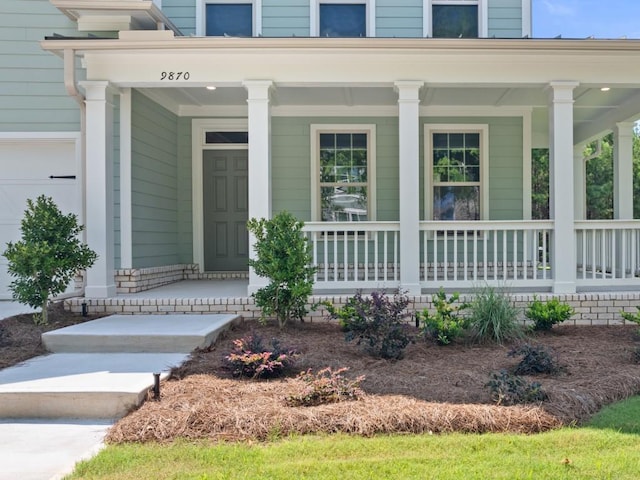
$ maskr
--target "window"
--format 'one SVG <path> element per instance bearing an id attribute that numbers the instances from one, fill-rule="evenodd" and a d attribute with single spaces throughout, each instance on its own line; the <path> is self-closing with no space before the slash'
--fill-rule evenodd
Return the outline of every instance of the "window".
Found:
<path id="1" fill-rule="evenodd" d="M 487 22 L 487 0 L 424 0 L 424 30 L 425 36 L 436 38 L 475 38 L 487 36 L 486 26 Z"/>
<path id="2" fill-rule="evenodd" d="M 375 36 L 375 0 L 310 0 L 311 13 L 310 18 L 310 35 L 324 37 L 358 37 Z"/>
<path id="3" fill-rule="evenodd" d="M 373 210 L 375 192 L 375 149 L 374 145 L 375 129 L 374 125 L 358 126 L 334 126 L 312 125 L 312 157 L 313 161 L 312 182 L 312 217 L 314 221 L 366 221 L 376 219 Z"/>
<path id="4" fill-rule="evenodd" d="M 250 37 L 253 35 L 253 3 L 237 3 L 217 2 L 215 3 L 206 3 L 205 8 L 205 36 L 219 36 Z"/>
<path id="5" fill-rule="evenodd" d="M 428 218 L 438 221 L 446 220 L 469 221 L 480 220 L 487 217 L 488 198 L 487 139 L 488 126 L 477 126 L 445 128 L 434 126 L 426 126 L 427 162 L 426 184 L 430 193 L 427 206 Z"/>
<path id="6" fill-rule="evenodd" d="M 366 5 L 362 4 L 319 4 L 320 12 L 319 19 L 320 25 L 319 32 L 319 36 L 324 37 L 366 37 Z"/>

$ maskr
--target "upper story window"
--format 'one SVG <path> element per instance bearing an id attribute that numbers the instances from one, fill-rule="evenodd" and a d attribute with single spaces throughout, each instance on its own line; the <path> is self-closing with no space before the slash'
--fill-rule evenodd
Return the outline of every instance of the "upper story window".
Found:
<path id="1" fill-rule="evenodd" d="M 261 19 L 259 14 L 262 8 L 262 0 L 196 0 L 196 34 L 202 36 L 218 36 L 247 37 L 256 36 L 261 33 Z"/>
<path id="2" fill-rule="evenodd" d="M 253 33 L 253 5 L 249 3 L 208 3 L 206 6 L 206 36 L 226 36 L 251 37 Z"/>
<path id="3" fill-rule="evenodd" d="M 359 37 L 374 36 L 375 28 L 375 0 L 310 0 L 311 16 L 311 26 L 310 30 L 311 36 L 330 37 Z"/>
<path id="4" fill-rule="evenodd" d="M 375 204 L 375 125 L 311 125 L 312 163 L 312 220 L 317 221 L 369 221 L 375 219 L 375 212 L 371 209 Z"/>
<path id="5" fill-rule="evenodd" d="M 469 221 L 486 219 L 488 215 L 488 127 L 484 125 L 427 125 L 425 135 L 427 167 L 426 172 L 427 191 L 431 192 L 427 197 L 427 206 L 428 218 L 438 221 L 446 220 Z"/>
<path id="6" fill-rule="evenodd" d="M 425 36 L 436 38 L 471 38 L 486 37 L 487 13 L 487 0 L 424 0 L 424 28 Z"/>

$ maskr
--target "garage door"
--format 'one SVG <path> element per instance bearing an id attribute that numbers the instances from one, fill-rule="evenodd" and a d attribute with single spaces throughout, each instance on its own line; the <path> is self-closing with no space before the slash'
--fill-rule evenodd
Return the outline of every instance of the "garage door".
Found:
<path id="1" fill-rule="evenodd" d="M 52 197 L 62 212 L 80 214 L 81 208 L 79 182 L 75 177 L 79 178 L 77 136 L 62 133 L 63 138 L 32 137 L 28 138 L 0 138 L 0 253 L 6 249 L 6 242 L 20 240 L 20 223 L 27 205 L 27 199 L 34 199 L 43 194 Z M 0 299 L 11 299 L 11 294 L 8 289 L 11 278 L 7 272 L 7 263 L 4 257 L 0 255 Z"/>

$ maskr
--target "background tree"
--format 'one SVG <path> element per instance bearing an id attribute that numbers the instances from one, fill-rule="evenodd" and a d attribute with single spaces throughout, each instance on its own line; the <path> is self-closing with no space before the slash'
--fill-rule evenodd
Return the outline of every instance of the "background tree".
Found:
<path id="1" fill-rule="evenodd" d="M 34 201 L 27 200 L 28 207 L 21 222 L 22 239 L 15 243 L 9 242 L 3 255 L 8 259 L 8 273 L 15 278 L 8 287 L 17 301 L 35 308 L 41 308 L 41 314 L 34 317 L 35 323 L 48 323 L 47 312 L 48 302 L 51 297 L 64 292 L 76 273 L 93 265 L 97 257 L 96 253 L 80 242 L 78 235 L 85 227 L 78 225 L 76 215 L 72 214 L 64 215 L 50 197 L 42 195 Z"/>

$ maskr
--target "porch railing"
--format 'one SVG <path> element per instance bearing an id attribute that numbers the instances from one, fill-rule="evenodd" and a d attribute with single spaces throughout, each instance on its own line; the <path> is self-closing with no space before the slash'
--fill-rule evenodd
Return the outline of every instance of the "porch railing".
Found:
<path id="1" fill-rule="evenodd" d="M 446 221 L 437 222 L 427 221 L 420 223 L 421 237 L 421 283 L 423 287 L 471 288 L 486 284 L 504 286 L 548 287 L 552 285 L 552 277 L 550 252 L 553 230 L 553 221 L 478 221 L 468 222 Z"/>
<path id="2" fill-rule="evenodd" d="M 576 236 L 577 284 L 581 286 L 607 285 L 611 286 L 634 285 L 640 284 L 640 227 L 637 221 L 595 221 L 590 221 L 575 222 Z"/>
<path id="3" fill-rule="evenodd" d="M 306 222 L 303 230 L 312 247 L 313 263 L 318 268 L 315 278 L 315 286 L 322 289 L 367 288 L 384 288 L 389 289 L 398 288 L 400 283 L 399 260 L 399 222 Z"/>

